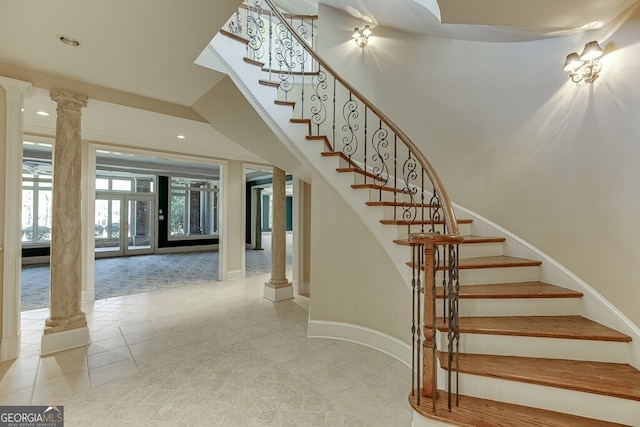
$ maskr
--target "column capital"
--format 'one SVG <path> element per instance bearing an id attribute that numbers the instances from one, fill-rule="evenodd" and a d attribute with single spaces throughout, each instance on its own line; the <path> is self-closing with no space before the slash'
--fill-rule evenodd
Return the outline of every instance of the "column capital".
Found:
<path id="1" fill-rule="evenodd" d="M 57 103 L 59 108 L 64 108 L 76 110 L 79 110 L 87 105 L 88 97 L 85 95 L 63 90 L 57 89 L 52 89 L 50 92 L 50 96 L 53 101 Z"/>

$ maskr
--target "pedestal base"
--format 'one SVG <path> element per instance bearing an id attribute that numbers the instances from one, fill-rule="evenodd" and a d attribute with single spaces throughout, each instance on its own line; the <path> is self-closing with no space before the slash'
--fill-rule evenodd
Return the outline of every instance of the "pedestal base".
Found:
<path id="1" fill-rule="evenodd" d="M 70 349 L 84 346 L 90 344 L 90 338 L 89 329 L 86 327 L 79 328 L 46 334 L 43 334 L 41 341 L 41 356 L 44 356 Z"/>
<path id="2" fill-rule="evenodd" d="M 292 299 L 294 294 L 293 291 L 293 287 L 290 283 L 284 286 L 273 287 L 268 281 L 264 287 L 263 293 L 263 297 L 273 302 L 285 300 Z"/>

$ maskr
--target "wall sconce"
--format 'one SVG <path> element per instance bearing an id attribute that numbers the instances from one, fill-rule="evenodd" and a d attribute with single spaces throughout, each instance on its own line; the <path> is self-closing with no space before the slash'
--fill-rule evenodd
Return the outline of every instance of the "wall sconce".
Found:
<path id="1" fill-rule="evenodd" d="M 369 25 L 365 25 L 364 29 L 361 32 L 360 29 L 356 27 L 353 32 L 352 37 L 358 47 L 363 48 L 368 45 L 368 39 L 372 32 Z"/>
<path id="2" fill-rule="evenodd" d="M 564 71 L 569 72 L 569 79 L 578 86 L 581 82 L 592 83 L 598 78 L 602 65 L 599 59 L 603 54 L 603 51 L 596 40 L 586 43 L 581 54 L 579 56 L 575 51 L 567 56 L 564 66 Z"/>

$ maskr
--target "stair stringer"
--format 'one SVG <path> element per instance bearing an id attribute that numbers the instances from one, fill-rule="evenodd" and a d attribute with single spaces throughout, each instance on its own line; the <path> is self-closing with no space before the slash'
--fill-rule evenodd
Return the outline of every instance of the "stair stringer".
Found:
<path id="1" fill-rule="evenodd" d="M 630 365 L 640 370 L 640 328 L 636 325 L 605 298 L 594 289 L 551 257 L 514 234 L 485 218 L 461 206 L 454 204 L 454 211 L 458 217 L 472 218 L 474 233 L 479 235 L 494 236 L 507 238 L 504 244 L 504 251 L 505 255 L 530 259 L 541 261 L 540 272 L 540 280 L 582 293 L 583 295 L 579 302 L 580 315 L 630 336 L 632 340 L 626 347 L 628 352 L 627 359 Z"/>
<path id="2" fill-rule="evenodd" d="M 351 208 L 372 233 L 393 262 L 404 283 L 409 286 L 411 282 L 411 271 L 406 265 L 408 250 L 392 243 L 397 237 L 397 229 L 381 224 L 379 213 L 374 209 L 370 209 L 366 204 L 369 199 L 369 192 L 352 189 L 353 179 L 349 174 L 342 174 L 337 172 L 338 163 L 337 159 L 321 156 L 325 146 L 320 141 L 307 141 L 307 126 L 291 122 L 292 108 L 273 104 L 277 94 L 275 88 L 259 84 L 259 80 L 264 79 L 264 74 L 261 69 L 244 62 L 245 48 L 241 44 L 218 33 L 196 60 L 196 64 L 219 71 L 224 66 L 227 74 L 280 141 L 289 149 L 300 162 L 306 165 L 327 183 Z"/>

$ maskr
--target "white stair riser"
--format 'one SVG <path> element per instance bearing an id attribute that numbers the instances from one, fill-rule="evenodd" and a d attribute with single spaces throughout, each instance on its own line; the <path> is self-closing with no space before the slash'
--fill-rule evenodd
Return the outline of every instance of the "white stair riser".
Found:
<path id="1" fill-rule="evenodd" d="M 412 208 L 409 204 L 405 207 L 399 206 L 386 206 L 382 207 L 382 219 L 401 219 L 404 215 L 408 215 L 412 217 L 416 215 L 421 216 L 420 210 L 421 212 L 422 208 L 427 216 L 430 208 L 428 207 L 417 208 L 419 207 Z"/>
<path id="2" fill-rule="evenodd" d="M 576 315 L 580 315 L 580 300 L 576 298 L 496 298 L 481 299 L 460 299 L 459 305 L 460 315 L 464 317 L 481 316 L 545 316 Z M 435 306 L 438 316 L 442 316 L 442 301 Z"/>
<path id="3" fill-rule="evenodd" d="M 462 269 L 459 270 L 459 280 L 461 285 L 487 284 L 498 283 L 523 282 L 528 281 L 539 281 L 539 266 L 531 266 L 529 267 L 502 267 L 492 268 Z"/>
<path id="4" fill-rule="evenodd" d="M 392 202 L 394 201 L 411 203 L 411 197 L 409 194 L 399 193 L 395 193 L 391 191 L 382 191 L 375 189 L 369 189 L 369 201 L 379 201 Z"/>
<path id="5" fill-rule="evenodd" d="M 479 243 L 463 244 L 459 245 L 459 258 L 475 258 L 479 257 L 500 256 L 504 255 L 504 246 L 502 242 L 490 242 L 486 243 Z"/>
<path id="6" fill-rule="evenodd" d="M 549 410 L 612 422 L 635 426 L 640 426 L 640 403 L 636 401 L 552 387 L 541 386 L 539 385 L 461 373 L 459 393 L 487 399 L 502 401 L 527 406 L 531 406 Z M 441 383 L 443 387 L 447 383 L 443 379 Z"/>
<path id="7" fill-rule="evenodd" d="M 461 333 L 460 342 L 460 352 L 465 353 L 546 358 L 559 359 L 567 359 L 587 361 L 617 363 L 629 363 L 628 343 L 572 339 L 499 335 Z M 439 334 L 439 349 L 447 351 L 447 332 Z"/>
<path id="8" fill-rule="evenodd" d="M 404 225 L 398 225 L 397 238 L 401 240 L 408 238 L 408 226 Z M 459 230 L 461 234 L 470 234 L 470 224 L 458 224 Z M 412 225 L 411 230 L 412 233 L 416 232 L 420 232 L 420 224 L 416 225 Z M 442 229 L 443 225 L 440 224 L 436 226 L 439 231 L 443 230 Z M 428 223 L 425 227 L 428 227 Z"/>

